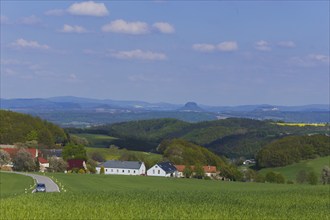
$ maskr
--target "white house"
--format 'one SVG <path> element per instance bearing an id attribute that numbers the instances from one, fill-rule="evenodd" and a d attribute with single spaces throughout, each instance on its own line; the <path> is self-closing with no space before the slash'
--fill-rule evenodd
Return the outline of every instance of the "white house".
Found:
<path id="1" fill-rule="evenodd" d="M 48 168 L 49 168 L 49 163 L 45 158 L 39 157 L 38 158 L 39 165 L 40 167 L 40 171 L 43 172 Z"/>
<path id="2" fill-rule="evenodd" d="M 176 168 L 172 163 L 168 162 L 161 162 L 156 164 L 147 171 L 147 175 L 150 176 L 154 176 L 171 177 L 178 177 L 178 173 Z"/>
<path id="3" fill-rule="evenodd" d="M 99 174 L 102 166 L 103 168 L 104 166 L 104 174 L 126 175 L 145 175 L 146 169 L 144 162 L 134 161 L 122 161 L 110 160 L 101 164 L 96 167 L 96 172 Z"/>

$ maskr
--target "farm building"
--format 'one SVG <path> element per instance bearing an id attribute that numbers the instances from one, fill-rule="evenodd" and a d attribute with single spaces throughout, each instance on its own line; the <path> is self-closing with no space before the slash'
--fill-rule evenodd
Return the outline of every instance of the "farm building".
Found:
<path id="1" fill-rule="evenodd" d="M 43 172 L 47 169 L 45 168 L 49 168 L 49 163 L 46 159 L 42 157 L 38 157 L 38 161 L 40 166 L 40 171 Z"/>
<path id="2" fill-rule="evenodd" d="M 150 176 L 154 176 L 171 177 L 177 177 L 178 175 L 178 173 L 176 167 L 170 162 L 161 162 L 156 164 L 147 171 L 147 175 Z"/>
<path id="3" fill-rule="evenodd" d="M 218 172 L 215 166 L 203 166 L 203 170 L 204 170 L 206 176 L 213 177 L 217 175 L 218 173 L 219 175 L 219 170 Z M 184 177 L 184 174 L 183 173 L 186 166 L 184 165 L 175 165 L 176 168 L 178 172 L 178 177 Z M 194 173 L 195 166 L 190 166 L 190 168 L 193 172 Z"/>
<path id="4" fill-rule="evenodd" d="M 67 170 L 80 169 L 85 169 L 85 170 L 87 169 L 85 161 L 81 159 L 71 159 L 67 160 L 68 165 Z"/>
<path id="5" fill-rule="evenodd" d="M 104 167 L 104 173 L 107 174 L 126 175 L 145 175 L 146 169 L 144 162 L 136 161 L 123 161 L 109 160 L 97 166 L 96 169 L 97 173 L 100 173 L 101 167 Z"/>
<path id="6" fill-rule="evenodd" d="M 2 150 L 7 151 L 5 152 L 9 153 L 10 157 L 13 158 L 14 158 L 20 149 L 18 148 L 2 148 Z M 29 152 L 33 158 L 37 158 L 38 156 L 38 149 L 32 148 L 26 148 L 25 150 Z"/>

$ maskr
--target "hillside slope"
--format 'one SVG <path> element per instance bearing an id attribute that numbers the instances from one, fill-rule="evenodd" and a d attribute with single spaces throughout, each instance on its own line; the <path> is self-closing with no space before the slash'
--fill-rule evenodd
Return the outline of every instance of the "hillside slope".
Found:
<path id="1" fill-rule="evenodd" d="M 64 143 L 69 139 L 63 129 L 49 122 L 42 120 L 37 117 L 33 117 L 29 115 L 8 111 L 0 110 L 0 117 L 1 121 L 0 126 L 0 144 L 13 144 L 19 142 L 23 142 L 35 140 L 42 146 L 52 147 L 57 143 Z"/>
<path id="2" fill-rule="evenodd" d="M 209 121 L 196 123 L 189 123 L 174 119 L 160 119 L 136 121 L 94 127 L 87 129 L 69 129 L 68 133 L 81 133 L 102 134 L 117 138 L 112 143 L 118 146 L 133 150 L 154 151 L 163 140 L 177 138 L 183 139 L 205 147 L 220 155 L 224 155 L 228 157 L 254 157 L 259 150 L 267 144 L 282 137 L 293 134 L 300 135 L 314 133 L 327 133 L 327 126 L 306 126 L 302 127 L 294 126 L 280 126 L 271 121 L 262 121 L 249 119 L 235 118 L 227 118 L 229 119 Z"/>

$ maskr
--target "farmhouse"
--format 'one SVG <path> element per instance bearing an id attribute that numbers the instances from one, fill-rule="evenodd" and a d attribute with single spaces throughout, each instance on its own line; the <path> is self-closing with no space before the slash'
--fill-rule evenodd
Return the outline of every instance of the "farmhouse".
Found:
<path id="1" fill-rule="evenodd" d="M 216 168 L 215 166 L 203 166 L 203 170 L 204 170 L 206 176 L 213 177 L 215 177 L 218 173 L 219 175 L 219 173 Z M 178 172 L 178 177 L 184 177 L 184 174 L 183 173 L 186 166 L 184 165 L 175 165 L 176 168 Z M 194 168 L 194 166 L 190 166 L 190 168 L 193 172 L 194 173 L 195 166 Z"/>
<path id="2" fill-rule="evenodd" d="M 125 175 L 145 175 L 146 168 L 144 162 L 136 161 L 123 161 L 109 160 L 98 166 L 96 168 L 97 173 L 100 173 L 101 167 L 104 167 L 104 174 L 108 174 Z"/>
<path id="3" fill-rule="evenodd" d="M 177 177 L 178 175 L 177 169 L 176 168 L 172 163 L 168 162 L 161 162 L 156 164 L 147 171 L 147 175 L 150 176 L 154 176 L 171 177 Z"/>
<path id="4" fill-rule="evenodd" d="M 45 158 L 39 157 L 38 156 L 38 160 L 40 167 L 40 171 L 43 172 L 48 168 L 49 168 L 49 163 Z"/>
<path id="5" fill-rule="evenodd" d="M 7 151 L 5 152 L 9 153 L 10 157 L 13 158 L 14 158 L 20 149 L 18 148 L 2 148 L 2 150 Z M 26 148 L 25 150 L 29 152 L 33 158 L 37 158 L 38 156 L 38 149 L 32 148 Z"/>

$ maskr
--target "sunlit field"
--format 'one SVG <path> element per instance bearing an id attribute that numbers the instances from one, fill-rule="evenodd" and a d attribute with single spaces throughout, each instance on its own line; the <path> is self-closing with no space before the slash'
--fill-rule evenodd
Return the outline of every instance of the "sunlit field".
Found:
<path id="1" fill-rule="evenodd" d="M 156 177 L 90 175 L 68 174 L 53 174 L 53 178 L 61 185 L 62 193 L 26 194 L 1 199 L 1 219 L 8 219 L 327 219 L 329 215 L 329 187 L 321 185 L 316 186 L 302 185 L 267 184 L 255 183 L 245 183 L 190 179 L 176 179 Z"/>

